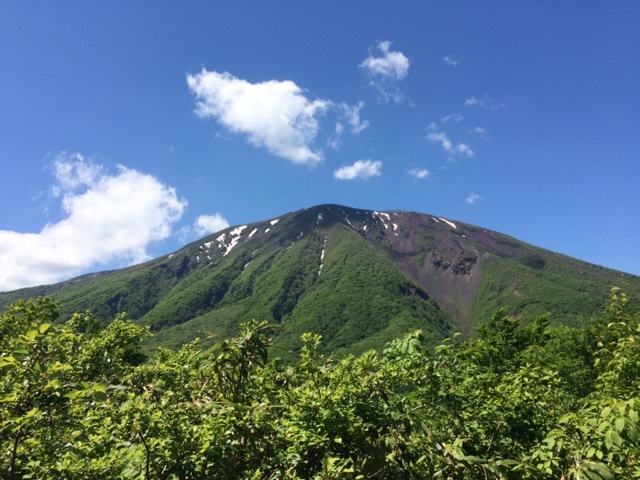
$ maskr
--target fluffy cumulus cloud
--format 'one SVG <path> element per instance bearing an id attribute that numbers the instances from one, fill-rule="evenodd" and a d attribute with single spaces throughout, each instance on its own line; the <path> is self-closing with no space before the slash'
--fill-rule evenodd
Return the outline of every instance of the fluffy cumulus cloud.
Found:
<path id="1" fill-rule="evenodd" d="M 359 160 L 354 163 L 355 164 L 343 166 L 334 171 L 334 177 L 341 180 L 350 180 L 359 178 L 364 179 L 381 175 L 382 161 L 364 160 Z"/>
<path id="2" fill-rule="evenodd" d="M 310 100 L 304 94 L 303 90 L 293 82 L 272 80 L 254 84 L 225 72 L 220 73 L 203 69 L 200 73 L 187 76 L 187 83 L 196 98 L 196 114 L 202 118 L 212 117 L 217 119 L 220 124 L 234 132 L 245 134 L 253 145 L 265 148 L 273 154 L 289 160 L 295 163 L 313 166 L 322 161 L 322 152 L 314 149 L 313 144 L 319 129 L 319 119 L 331 105 L 330 101 L 320 99 Z"/>
<path id="3" fill-rule="evenodd" d="M 228 221 L 219 213 L 216 213 L 212 215 L 201 215 L 197 217 L 194 223 L 194 227 L 195 231 L 198 235 L 205 235 L 217 232 L 225 229 L 229 227 Z"/>
<path id="4" fill-rule="evenodd" d="M 172 225 L 181 218 L 187 203 L 184 199 L 178 198 L 176 191 L 154 177 L 119 165 L 117 172 L 110 174 L 101 166 L 91 163 L 78 154 L 70 155 L 60 154 L 52 164 L 57 183 L 52 189 L 53 196 L 60 199 L 64 215 L 63 220 L 45 225 L 39 233 L 22 233 L 0 229 L 0 291 L 54 282 L 81 272 L 94 265 L 114 261 L 135 263 L 149 259 L 146 249 L 150 243 L 167 238 L 171 233 Z"/>
<path id="5" fill-rule="evenodd" d="M 428 169 L 422 168 L 413 168 L 408 171 L 409 174 L 417 179 L 424 179 L 428 177 L 430 173 Z"/>
<path id="6" fill-rule="evenodd" d="M 440 143 L 443 149 L 450 155 L 456 155 L 469 157 L 473 157 L 474 153 L 472 149 L 467 145 L 463 143 L 454 144 L 445 132 L 432 132 L 427 133 L 427 139 L 434 143 Z"/>
<path id="7" fill-rule="evenodd" d="M 403 97 L 401 93 L 397 88 L 396 84 L 407 76 L 410 64 L 409 60 L 402 52 L 390 50 L 391 45 L 391 41 L 383 41 L 378 44 L 377 48 L 381 55 L 377 56 L 370 55 L 359 65 L 369 80 L 371 85 L 374 86 L 385 100 L 391 99 L 397 102 L 401 101 Z"/>

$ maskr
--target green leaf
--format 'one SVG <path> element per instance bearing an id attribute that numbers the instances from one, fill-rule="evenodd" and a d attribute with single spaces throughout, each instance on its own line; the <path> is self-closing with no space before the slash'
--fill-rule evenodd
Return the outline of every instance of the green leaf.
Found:
<path id="1" fill-rule="evenodd" d="M 108 397 L 107 396 L 103 391 L 94 391 L 93 393 L 93 397 L 95 401 L 101 402 L 107 400 Z"/>
<path id="2" fill-rule="evenodd" d="M 45 333 L 50 327 L 52 325 L 49 323 L 45 323 L 47 324 L 43 324 L 38 327 L 38 332 L 41 334 Z"/>
<path id="3" fill-rule="evenodd" d="M 596 473 L 598 477 L 604 480 L 611 480 L 615 477 L 613 475 L 606 465 L 599 463 L 592 463 L 590 462 L 584 465 L 585 473 L 589 472 Z"/>
<path id="4" fill-rule="evenodd" d="M 57 389 L 61 387 L 61 384 L 59 380 L 57 379 L 51 379 L 53 380 L 49 381 L 45 387 L 45 390 L 50 388 Z"/>
<path id="5" fill-rule="evenodd" d="M 68 398 L 72 400 L 85 393 L 87 392 L 84 390 L 76 390 L 67 393 L 63 395 L 66 398 Z"/>
<path id="6" fill-rule="evenodd" d="M 613 430 L 608 430 L 606 434 L 605 435 L 605 445 L 608 450 L 610 450 L 613 444 L 613 435 L 612 437 Z"/>
<path id="7" fill-rule="evenodd" d="M 617 418 L 614 423 L 615 427 L 618 432 L 622 432 L 622 431 L 624 428 L 625 424 L 625 420 L 622 418 Z"/>

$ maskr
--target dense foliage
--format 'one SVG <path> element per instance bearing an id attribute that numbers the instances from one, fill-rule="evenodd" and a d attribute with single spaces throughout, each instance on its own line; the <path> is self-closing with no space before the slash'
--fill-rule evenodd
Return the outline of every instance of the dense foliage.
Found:
<path id="1" fill-rule="evenodd" d="M 51 298 L 15 302 L 0 315 L 0 475 L 4 478 L 64 479 L 331 478 L 577 478 L 600 479 L 640 477 L 640 435 L 638 417 L 640 398 L 640 314 L 620 291 L 613 288 L 609 305 L 577 328 L 550 325 L 547 317 L 539 317 L 525 326 L 501 309 L 479 329 L 478 339 L 465 341 L 454 335 L 432 351 L 419 330 L 390 343 L 381 355 L 371 350 L 358 356 L 324 357 L 319 351 L 320 336 L 305 333 L 297 362 L 287 365 L 269 358 L 268 324 L 253 322 L 244 325 L 239 335 L 203 349 L 197 340 L 174 352 L 163 348 L 145 362 L 139 344 L 149 331 L 118 316 L 105 327 L 89 313 L 77 314 L 65 323 L 58 323 L 59 307 Z"/>

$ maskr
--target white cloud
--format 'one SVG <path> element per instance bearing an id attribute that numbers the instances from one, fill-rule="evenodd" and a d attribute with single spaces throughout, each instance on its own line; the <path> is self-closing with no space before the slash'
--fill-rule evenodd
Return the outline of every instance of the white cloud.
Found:
<path id="1" fill-rule="evenodd" d="M 459 143 L 455 145 L 453 143 L 445 132 L 431 132 L 426 135 L 426 138 L 432 142 L 436 143 L 440 143 L 442 147 L 448 154 L 465 156 L 469 157 L 473 157 L 474 153 L 472 149 L 467 145 L 463 143 Z"/>
<path id="2" fill-rule="evenodd" d="M 487 139 L 488 135 L 488 130 L 485 128 L 477 126 L 473 129 L 469 131 L 479 136 L 483 139 Z"/>
<path id="3" fill-rule="evenodd" d="M 0 291 L 55 282 L 79 273 L 97 264 L 115 261 L 129 263 L 136 263 L 149 259 L 146 249 L 149 244 L 166 238 L 170 235 L 172 225 L 180 219 L 187 204 L 186 200 L 178 198 L 175 189 L 162 184 L 157 178 L 120 165 L 116 174 L 108 174 L 102 166 L 87 162 L 80 154 L 67 155 L 63 153 L 52 164 L 57 183 L 52 190 L 55 195 L 62 196 L 61 203 L 66 216 L 60 222 L 45 225 L 39 233 L 22 233 L 0 229 Z"/>
<path id="4" fill-rule="evenodd" d="M 460 59 L 454 58 L 449 56 L 445 56 L 443 59 L 446 64 L 450 66 L 457 66 L 460 61 Z"/>
<path id="5" fill-rule="evenodd" d="M 396 83 L 407 76 L 410 64 L 409 60 L 402 52 L 390 50 L 391 41 L 381 41 L 377 47 L 382 55 L 377 57 L 369 55 L 359 66 L 369 78 L 370 84 L 376 88 L 385 100 L 391 99 L 397 102 L 402 101 L 402 93 L 396 88 Z"/>
<path id="6" fill-rule="evenodd" d="M 496 110 L 504 107 L 507 105 L 504 103 L 500 103 L 502 104 L 497 103 L 487 95 L 479 98 L 473 96 L 465 100 L 464 107 L 472 107 L 476 106 L 488 108 L 492 110 Z"/>
<path id="7" fill-rule="evenodd" d="M 381 170 L 382 162 L 380 161 L 366 160 L 358 160 L 352 165 L 343 166 L 334 171 L 334 177 L 343 180 L 350 180 L 358 178 L 362 178 L 364 179 L 381 175 Z"/>
<path id="8" fill-rule="evenodd" d="M 459 113 L 453 113 L 442 118 L 441 121 L 444 123 L 451 121 L 458 123 L 464 119 L 463 115 Z"/>
<path id="9" fill-rule="evenodd" d="M 350 127 L 351 132 L 357 134 L 363 130 L 369 127 L 369 122 L 366 120 L 360 120 L 360 110 L 364 107 L 365 103 L 361 101 L 355 105 L 351 106 L 344 103 L 341 106 L 345 118 Z"/>
<path id="10" fill-rule="evenodd" d="M 472 157 L 474 154 L 473 150 L 467 145 L 463 143 L 460 143 L 456 145 L 454 149 L 454 153 L 460 154 L 460 155 Z"/>
<path id="11" fill-rule="evenodd" d="M 194 223 L 194 227 L 195 231 L 198 235 L 205 235 L 217 232 L 224 229 L 229 228 L 229 223 L 220 213 L 216 213 L 212 215 L 201 215 L 197 217 Z"/>
<path id="12" fill-rule="evenodd" d="M 467 196 L 466 201 L 469 204 L 475 204 L 477 201 L 482 199 L 483 197 L 478 194 L 472 192 Z"/>
<path id="13" fill-rule="evenodd" d="M 453 147 L 452 143 L 446 133 L 442 132 L 432 132 L 427 134 L 427 138 L 432 142 L 436 143 L 440 143 L 445 151 L 450 153 Z"/>
<path id="14" fill-rule="evenodd" d="M 428 177 L 430 173 L 427 169 L 423 168 L 413 168 L 408 171 L 409 174 L 414 177 L 418 179 L 423 179 Z"/>
<path id="15" fill-rule="evenodd" d="M 320 99 L 310 100 L 303 94 L 303 90 L 293 82 L 272 80 L 255 84 L 235 77 L 227 72 L 220 73 L 203 69 L 199 74 L 187 75 L 187 84 L 196 97 L 196 114 L 202 118 L 213 117 L 221 124 L 233 132 L 245 133 L 252 144 L 259 147 L 264 147 L 273 154 L 287 159 L 295 163 L 313 166 L 322 161 L 322 152 L 312 149 L 313 142 L 319 130 L 319 118 L 331 105 L 330 101 Z"/>

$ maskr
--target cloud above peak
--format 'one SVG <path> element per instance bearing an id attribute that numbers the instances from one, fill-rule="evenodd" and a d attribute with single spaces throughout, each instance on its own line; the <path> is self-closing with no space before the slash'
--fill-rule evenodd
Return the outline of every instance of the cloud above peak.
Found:
<path id="1" fill-rule="evenodd" d="M 343 166 L 334 171 L 334 178 L 342 180 L 365 179 L 375 176 L 381 176 L 381 170 L 382 162 L 380 161 L 367 160 L 363 159 L 355 162 L 355 164 Z"/>
<path id="2" fill-rule="evenodd" d="M 187 204 L 186 200 L 179 198 L 175 190 L 154 177 L 119 165 L 115 173 L 108 173 L 103 166 L 85 160 L 82 155 L 61 153 L 53 162 L 53 169 L 57 183 L 51 188 L 54 198 L 60 198 L 64 217 L 56 223 L 46 224 L 39 233 L 22 233 L 0 229 L 0 291 L 50 283 L 78 274 L 94 265 L 115 261 L 128 264 L 141 262 L 149 258 L 146 249 L 152 243 L 167 238 L 171 233 L 172 225 L 181 218 Z"/>
<path id="3" fill-rule="evenodd" d="M 409 71 L 410 61 L 402 52 L 390 50 L 391 45 L 391 41 L 383 41 L 376 45 L 381 54 L 380 56 L 369 55 L 359 66 L 363 71 L 369 80 L 371 85 L 374 86 L 385 100 L 401 101 L 403 97 L 396 84 L 407 76 Z"/>
<path id="4" fill-rule="evenodd" d="M 252 83 L 234 76 L 226 72 L 222 73 L 203 69 L 199 74 L 187 75 L 187 83 L 196 98 L 196 114 L 201 118 L 213 117 L 222 125 L 231 131 L 247 135 L 249 142 L 258 147 L 263 147 L 273 154 L 299 164 L 313 166 L 322 161 L 322 152 L 313 148 L 313 143 L 319 130 L 319 119 L 333 103 L 322 99 L 309 100 L 305 95 L 302 89 L 293 82 L 288 80 L 283 81 L 273 80 L 257 83 Z"/>

